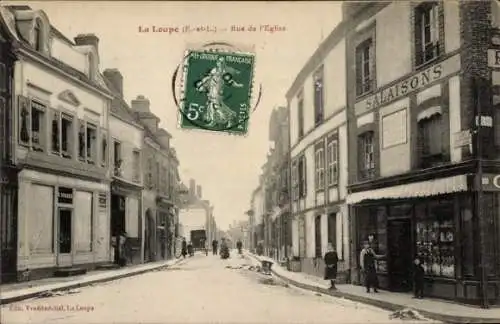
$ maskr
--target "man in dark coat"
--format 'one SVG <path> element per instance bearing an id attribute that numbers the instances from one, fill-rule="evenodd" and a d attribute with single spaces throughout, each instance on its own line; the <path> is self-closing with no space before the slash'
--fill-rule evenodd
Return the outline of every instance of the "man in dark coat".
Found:
<path id="1" fill-rule="evenodd" d="M 182 243 L 181 253 L 183 257 L 184 258 L 185 258 L 187 254 L 187 243 L 185 238 L 183 238 Z"/>
<path id="2" fill-rule="evenodd" d="M 218 242 L 215 238 L 212 242 L 212 245 L 213 255 L 217 255 L 218 251 L 217 252 L 218 248 Z"/>
<path id="3" fill-rule="evenodd" d="M 375 265 L 375 261 L 377 257 L 375 253 L 368 242 L 365 242 L 363 251 L 361 251 L 360 262 L 365 278 L 365 284 L 366 290 L 369 294 L 371 288 L 373 288 L 375 293 L 378 293 L 378 279 Z"/>
<path id="4" fill-rule="evenodd" d="M 242 252 L 242 242 L 239 240 L 238 239 L 236 246 L 237 244 L 238 253 L 241 254 Z"/>
<path id="5" fill-rule="evenodd" d="M 329 289 L 336 290 L 335 281 L 336 283 L 337 270 L 338 256 L 332 243 L 328 243 L 327 253 L 324 256 L 325 268 L 325 272 L 324 279 L 326 280 L 330 280 L 331 285 Z"/>
<path id="6" fill-rule="evenodd" d="M 414 261 L 414 269 L 413 273 L 414 279 L 414 297 L 417 298 L 423 298 L 424 284 L 424 277 L 425 271 L 422 265 L 421 259 L 417 257 Z"/>

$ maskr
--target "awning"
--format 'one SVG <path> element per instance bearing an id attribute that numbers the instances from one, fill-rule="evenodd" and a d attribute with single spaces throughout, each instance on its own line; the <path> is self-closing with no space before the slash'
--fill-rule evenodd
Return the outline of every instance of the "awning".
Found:
<path id="1" fill-rule="evenodd" d="M 425 197 L 451 193 L 467 191 L 467 175 L 460 175 L 451 177 L 431 180 L 401 185 L 367 191 L 353 193 L 348 195 L 346 200 L 348 204 L 355 204 L 365 200 L 391 199 L 412 198 Z"/>

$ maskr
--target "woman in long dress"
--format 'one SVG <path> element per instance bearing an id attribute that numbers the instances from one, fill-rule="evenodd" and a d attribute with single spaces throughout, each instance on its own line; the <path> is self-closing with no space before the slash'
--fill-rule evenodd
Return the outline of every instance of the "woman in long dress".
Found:
<path id="1" fill-rule="evenodd" d="M 332 243 L 328 243 L 327 252 L 324 257 L 325 266 L 325 270 L 324 279 L 326 280 L 330 280 L 331 285 L 329 289 L 336 290 L 335 281 L 336 283 L 337 271 L 337 264 L 339 260 L 338 257 L 337 253 Z"/>

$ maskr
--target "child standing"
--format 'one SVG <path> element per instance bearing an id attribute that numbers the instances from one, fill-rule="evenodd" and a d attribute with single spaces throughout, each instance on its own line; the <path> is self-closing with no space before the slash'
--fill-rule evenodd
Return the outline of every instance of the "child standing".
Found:
<path id="1" fill-rule="evenodd" d="M 414 282 L 415 298 L 423 298 L 424 282 L 424 274 L 425 272 L 420 260 L 417 256 L 414 261 Z"/>

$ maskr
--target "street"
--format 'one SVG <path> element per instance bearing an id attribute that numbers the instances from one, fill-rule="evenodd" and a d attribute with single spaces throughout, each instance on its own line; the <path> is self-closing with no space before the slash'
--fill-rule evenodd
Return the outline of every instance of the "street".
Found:
<path id="1" fill-rule="evenodd" d="M 411 321 L 389 320 L 390 312 L 365 305 L 287 286 L 281 282 L 273 281 L 270 277 L 241 266 L 252 264 L 249 260 L 242 259 L 233 251 L 229 260 L 221 260 L 218 256 L 197 254 L 192 258 L 166 270 L 157 271 L 79 289 L 73 293 L 52 297 L 27 300 L 22 302 L 2 306 L 1 323 L 136 323 L 140 322 L 171 323 L 205 323 L 209 322 L 232 323 L 407 323 Z"/>

